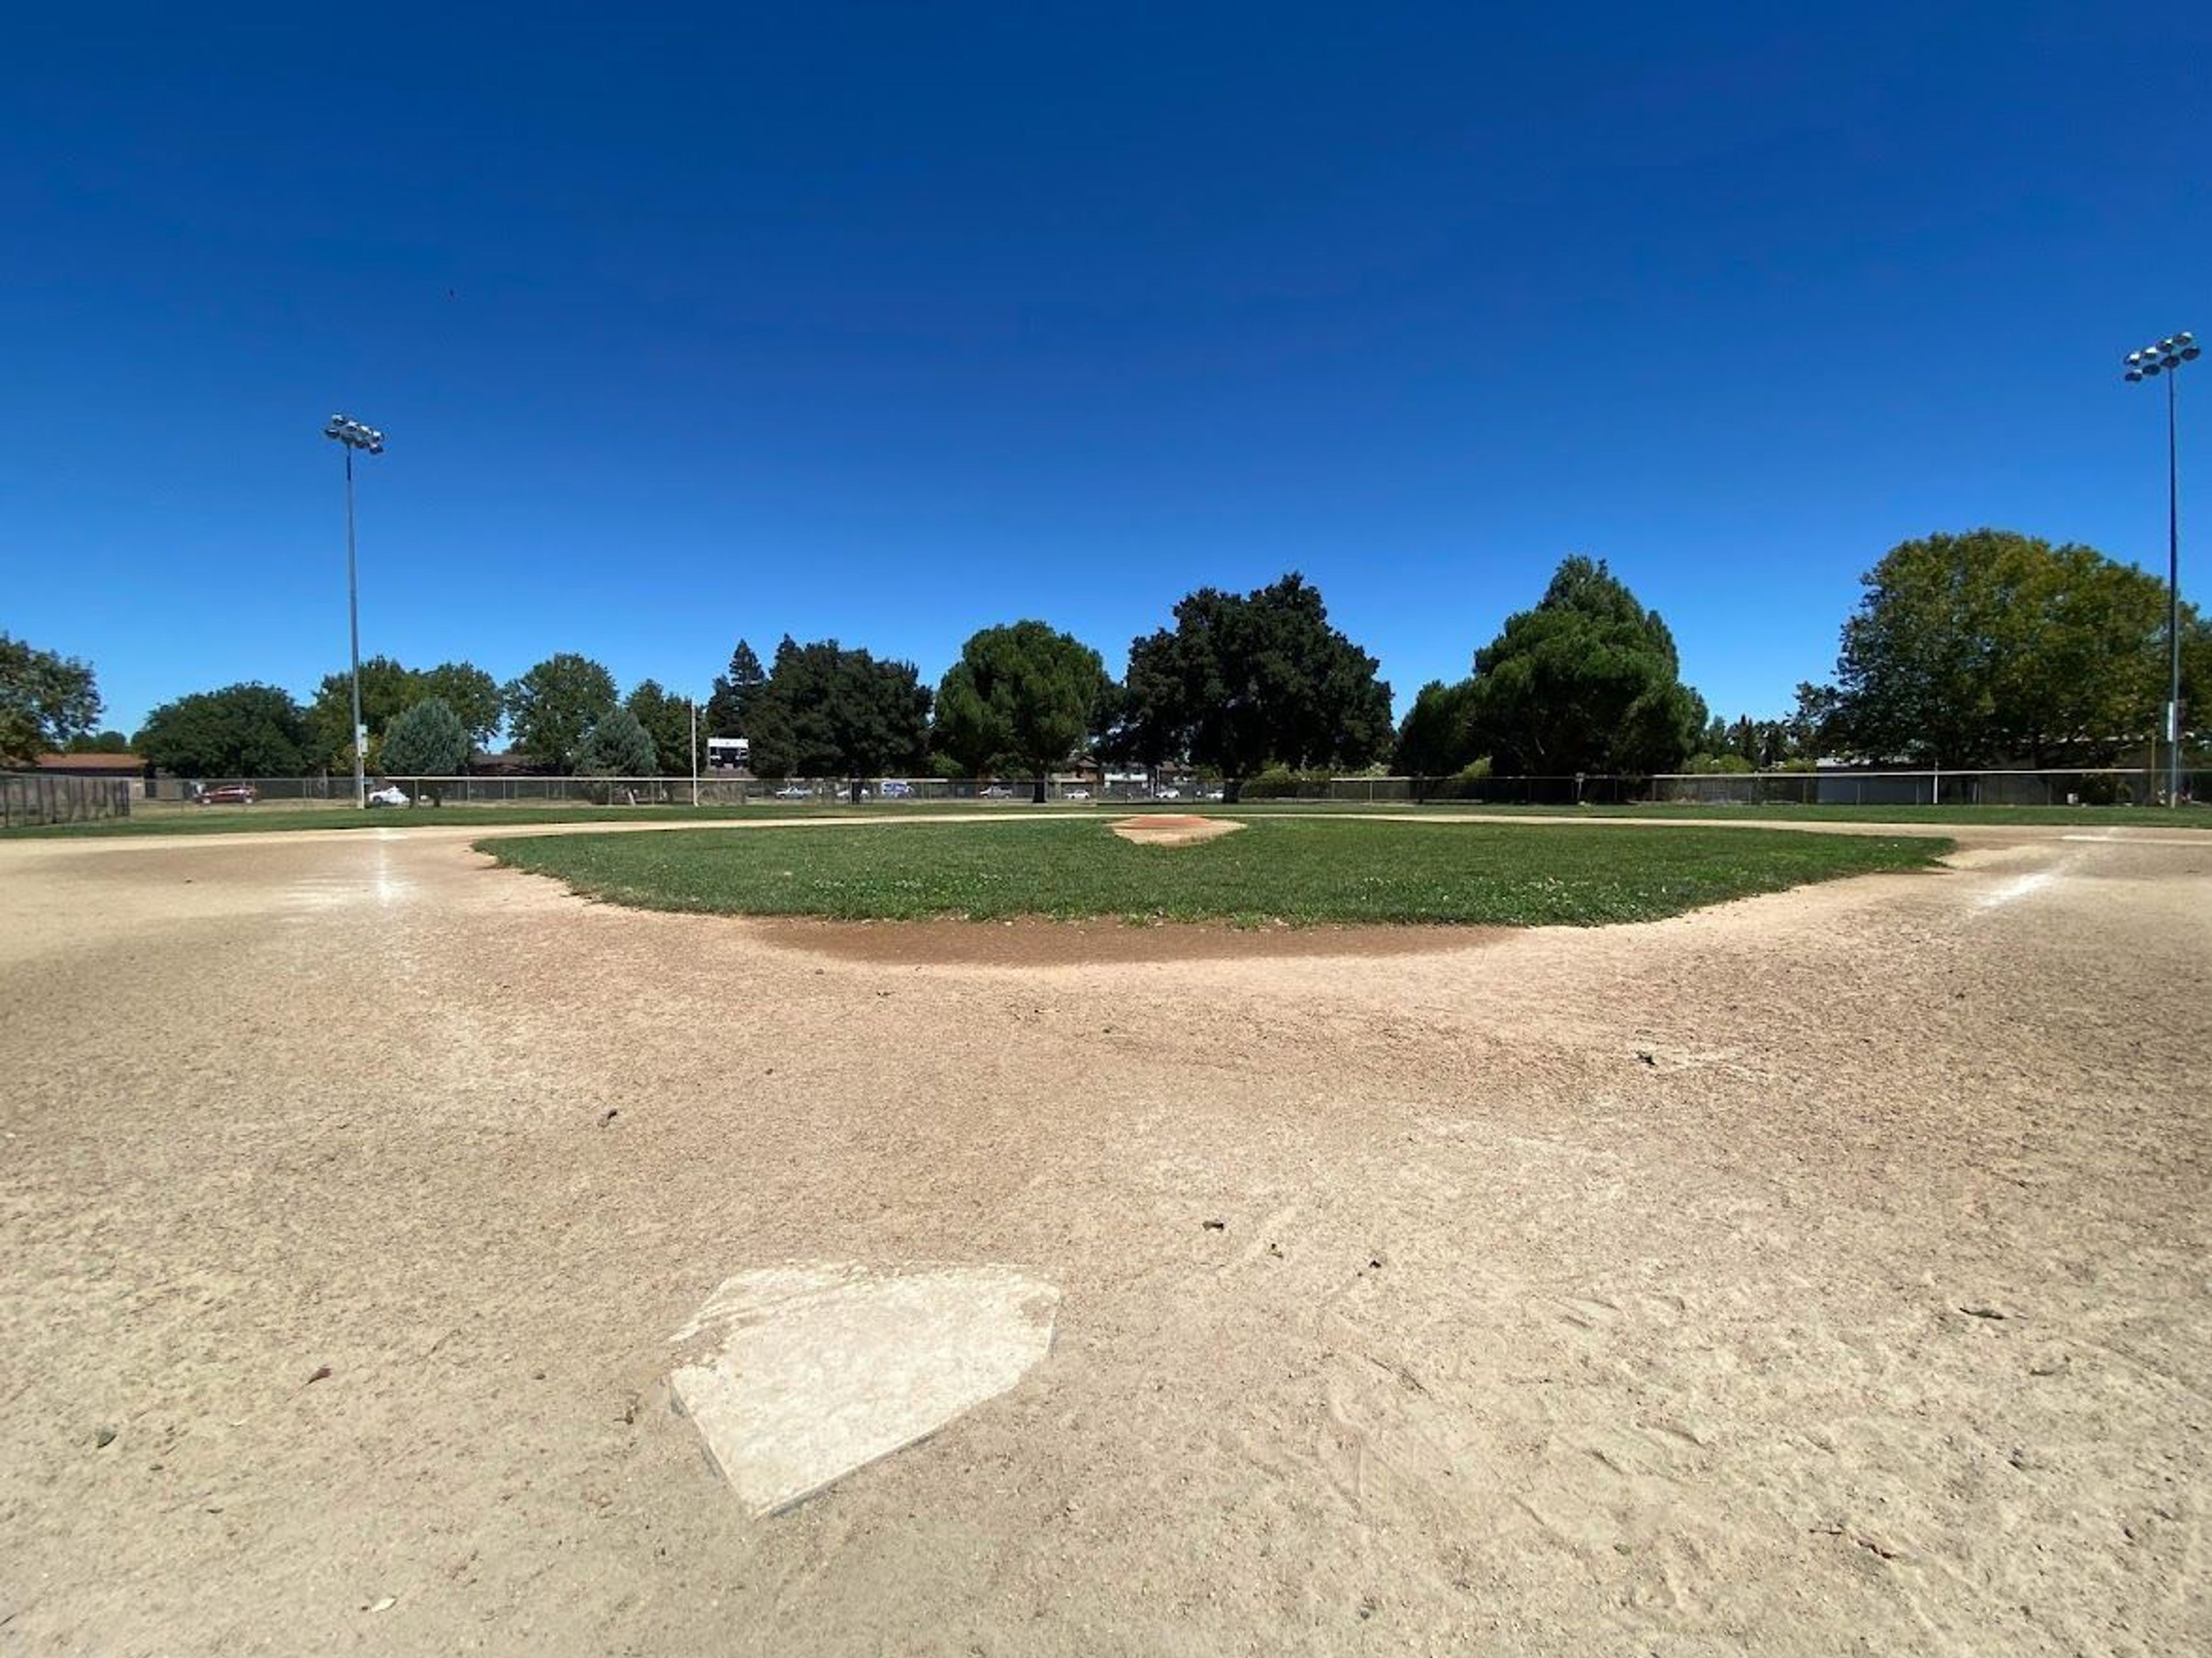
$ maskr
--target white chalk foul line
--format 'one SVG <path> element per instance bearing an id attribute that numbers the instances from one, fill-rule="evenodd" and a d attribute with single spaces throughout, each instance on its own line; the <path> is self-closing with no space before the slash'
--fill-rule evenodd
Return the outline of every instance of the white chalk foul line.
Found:
<path id="1" fill-rule="evenodd" d="M 2016 877 L 1979 897 L 1976 902 L 1977 909 L 1985 911 L 1999 908 L 2033 896 L 2057 880 L 2060 872 L 2054 869 L 2031 872 Z"/>

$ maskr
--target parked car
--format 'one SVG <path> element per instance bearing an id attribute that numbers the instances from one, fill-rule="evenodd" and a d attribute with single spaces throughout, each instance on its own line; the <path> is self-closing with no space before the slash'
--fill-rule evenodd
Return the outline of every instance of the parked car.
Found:
<path id="1" fill-rule="evenodd" d="M 982 789 L 980 793 L 980 799 L 995 800 L 1009 799 L 1012 798 L 1012 791 L 1008 786 L 994 784 Z"/>
<path id="2" fill-rule="evenodd" d="M 775 792 L 774 798 L 780 800 L 805 800 L 811 798 L 811 791 L 804 786 L 792 782 Z"/>
<path id="3" fill-rule="evenodd" d="M 1075 787 L 1064 790 L 1061 799 L 1070 801 L 1089 801 L 1091 798 L 1091 791 L 1082 787 Z"/>
<path id="4" fill-rule="evenodd" d="M 236 783 L 200 789 L 195 798 L 198 805 L 210 805 L 229 804 L 252 805 L 258 799 L 258 791 L 249 783 Z"/>
<path id="5" fill-rule="evenodd" d="M 405 806 L 411 804 L 410 798 L 395 784 L 388 784 L 382 788 L 368 793 L 366 801 L 370 807 L 389 807 Z"/>
<path id="6" fill-rule="evenodd" d="M 1182 797 L 1180 789 L 1173 787 L 1166 787 L 1160 790 L 1154 798 L 1161 801 L 1179 801 Z"/>
<path id="7" fill-rule="evenodd" d="M 915 791 L 910 782 L 901 780 L 884 780 L 880 786 L 880 798 L 886 799 L 910 799 L 915 798 Z"/>
<path id="8" fill-rule="evenodd" d="M 1213 788 L 1201 792 L 1198 798 L 1202 800 L 1218 802 L 1224 799 L 1224 791 L 1218 788 Z"/>

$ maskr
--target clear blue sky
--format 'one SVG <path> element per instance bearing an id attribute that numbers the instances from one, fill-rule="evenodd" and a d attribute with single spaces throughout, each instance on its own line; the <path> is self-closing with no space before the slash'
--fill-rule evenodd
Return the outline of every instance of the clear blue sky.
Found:
<path id="1" fill-rule="evenodd" d="M 17 17 L 0 69 L 0 628 L 94 662 L 118 727 L 180 692 L 254 677 L 305 694 L 346 659 L 340 455 L 318 430 L 339 409 L 390 433 L 362 489 L 362 648 L 419 665 L 467 657 L 505 679 L 559 649 L 702 694 L 738 639 L 836 636 L 940 673 L 975 626 L 1037 615 L 1122 658 L 1195 585 L 1249 586 L 1302 568 L 1408 701 L 1422 680 L 1455 676 L 1569 551 L 1601 556 L 1674 625 L 1689 677 L 1722 712 L 1779 713 L 1800 677 L 1826 676 L 1861 572 L 1902 537 L 1988 523 L 2076 539 L 2164 572 L 2163 410 L 2116 373 L 2124 350 L 2179 327 L 2212 333 L 2210 9 L 2180 4 L 1792 7 L 1277 4 L 721 5 L 652 24 L 611 6 L 477 9 L 107 9 L 96 23 Z M 2184 510 L 2212 446 L 2212 367 L 2184 382 Z"/>

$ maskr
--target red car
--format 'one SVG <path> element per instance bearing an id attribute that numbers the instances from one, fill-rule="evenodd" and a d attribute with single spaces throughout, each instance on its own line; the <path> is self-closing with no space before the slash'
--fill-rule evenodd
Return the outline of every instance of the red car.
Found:
<path id="1" fill-rule="evenodd" d="M 228 804 L 252 805 L 258 798 L 257 792 L 251 784 L 240 783 L 201 789 L 197 797 L 199 805 L 207 805 Z"/>

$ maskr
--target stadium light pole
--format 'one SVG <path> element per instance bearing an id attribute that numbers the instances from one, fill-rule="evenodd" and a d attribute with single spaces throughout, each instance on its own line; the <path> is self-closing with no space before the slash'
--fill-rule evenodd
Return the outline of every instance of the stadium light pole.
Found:
<path id="1" fill-rule="evenodd" d="M 2184 331 L 2128 355 L 2124 361 L 2124 379 L 2132 384 L 2165 374 L 2167 389 L 2169 485 L 2169 695 L 2166 707 L 2167 803 L 2171 808 L 2179 805 L 2181 723 L 2180 701 L 2181 651 L 2179 617 L 2178 568 L 2178 436 L 2177 386 L 2179 367 L 2201 355 L 2192 333 Z"/>
<path id="2" fill-rule="evenodd" d="M 339 442 L 343 449 L 346 499 L 348 579 L 351 669 L 351 707 L 356 803 L 357 809 L 366 809 L 365 740 L 361 701 L 354 474 L 353 456 L 356 449 L 373 455 L 384 452 L 384 434 L 340 414 L 333 414 L 323 431 L 325 437 Z"/>

